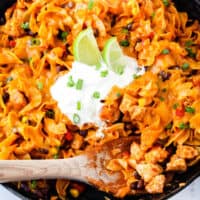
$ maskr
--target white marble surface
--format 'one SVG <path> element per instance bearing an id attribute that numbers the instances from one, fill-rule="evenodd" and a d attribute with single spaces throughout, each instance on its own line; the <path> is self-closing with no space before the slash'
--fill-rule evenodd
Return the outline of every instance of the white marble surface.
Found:
<path id="1" fill-rule="evenodd" d="M 168 200 L 190 200 L 188 199 L 195 200 L 199 200 L 200 198 L 200 177 L 193 182 L 187 187 L 177 194 Z M 21 200 L 21 199 L 15 196 L 6 189 L 0 185 L 0 199 L 3 200 Z"/>

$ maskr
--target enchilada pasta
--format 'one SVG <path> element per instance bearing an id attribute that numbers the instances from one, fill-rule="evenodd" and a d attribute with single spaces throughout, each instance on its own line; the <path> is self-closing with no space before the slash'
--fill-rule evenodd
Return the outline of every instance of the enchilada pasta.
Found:
<path id="1" fill-rule="evenodd" d="M 136 135 L 140 137 L 140 143 L 133 142 L 129 152 L 124 152 L 122 157 L 111 160 L 106 167 L 112 171 L 121 171 L 127 181 L 127 186 L 114 195 L 119 197 L 140 192 L 155 193 L 162 193 L 165 184 L 167 172 L 186 171 L 189 166 L 198 162 L 200 149 L 200 72 L 200 26 L 198 21 L 190 21 L 186 13 L 178 12 L 171 0 L 37 0 L 17 0 L 17 3 L 6 11 L 6 24 L 0 27 L 0 159 L 47 159 L 66 158 L 78 155 L 84 152 L 87 147 L 98 145 L 122 137 Z M 143 76 L 134 76 L 134 81 L 124 88 L 113 87 L 106 99 L 102 100 L 104 104 L 99 117 L 108 125 L 103 131 L 105 137 L 97 137 L 97 127 L 90 122 L 80 127 L 76 126 L 59 109 L 55 100 L 51 97 L 50 88 L 56 79 L 70 70 L 74 59 L 72 49 L 72 44 L 78 33 L 88 27 L 92 27 L 99 47 L 102 51 L 106 40 L 115 35 L 125 55 L 136 58 L 139 65 L 145 67 L 147 71 Z M 49 191 L 53 187 L 46 181 L 35 181 L 17 184 L 19 189 L 23 187 L 42 198 L 53 199 L 65 199 L 69 194 L 75 198 L 84 191 L 85 185 L 65 180 L 56 180 L 55 187 L 57 193 L 52 195 Z"/>

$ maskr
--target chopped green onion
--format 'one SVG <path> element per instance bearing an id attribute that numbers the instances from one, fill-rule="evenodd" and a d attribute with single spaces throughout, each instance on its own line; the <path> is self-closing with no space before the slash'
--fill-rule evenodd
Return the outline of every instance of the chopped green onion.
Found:
<path id="1" fill-rule="evenodd" d="M 116 72 L 118 75 L 122 75 L 124 73 L 124 69 L 122 68 L 118 68 L 116 71 Z"/>
<path id="2" fill-rule="evenodd" d="M 55 154 L 53 157 L 54 159 L 58 159 L 59 158 L 59 154 Z"/>
<path id="3" fill-rule="evenodd" d="M 170 53 L 171 52 L 167 49 L 163 49 L 161 53 L 165 55 Z"/>
<path id="4" fill-rule="evenodd" d="M 133 74 L 133 79 L 139 79 L 137 78 L 141 77 L 141 75 Z"/>
<path id="5" fill-rule="evenodd" d="M 160 97 L 160 101 L 164 101 L 165 100 L 164 97 Z"/>
<path id="6" fill-rule="evenodd" d="M 100 93 L 97 91 L 96 90 L 93 94 L 93 97 L 97 99 L 101 98 L 100 97 Z"/>
<path id="7" fill-rule="evenodd" d="M 80 116 L 76 113 L 74 113 L 73 117 L 73 121 L 76 125 L 77 124 L 80 122 Z"/>
<path id="8" fill-rule="evenodd" d="M 192 107 L 185 107 L 185 112 L 192 113 L 192 114 L 195 113 L 195 109 Z"/>
<path id="9" fill-rule="evenodd" d="M 172 127 L 172 122 L 170 122 L 170 123 L 166 125 L 165 129 L 170 130 Z"/>
<path id="10" fill-rule="evenodd" d="M 76 88 L 77 90 L 81 90 L 83 86 L 83 80 L 82 79 L 78 79 L 77 83 L 76 84 Z"/>
<path id="11" fill-rule="evenodd" d="M 73 80 L 72 76 L 69 76 L 67 84 L 68 87 L 72 87 L 76 84 L 75 83 Z"/>
<path id="12" fill-rule="evenodd" d="M 192 49 L 193 48 L 187 47 L 185 48 L 188 53 L 188 56 L 192 58 L 195 58 L 196 57 L 196 53 L 194 53 Z"/>
<path id="13" fill-rule="evenodd" d="M 189 124 L 188 123 L 184 123 L 182 121 L 179 125 L 179 128 L 182 129 L 188 129 L 189 128 Z"/>
<path id="14" fill-rule="evenodd" d="M 10 76 L 10 78 L 9 76 L 6 80 L 6 83 L 8 83 L 12 81 L 13 79 L 14 78 Z"/>
<path id="15" fill-rule="evenodd" d="M 31 63 L 33 59 L 34 58 L 30 57 L 28 59 L 27 57 L 27 62 L 30 63 Z"/>
<path id="16" fill-rule="evenodd" d="M 191 40 L 189 40 L 185 42 L 185 47 L 189 47 L 193 45 L 193 41 Z"/>
<path id="17" fill-rule="evenodd" d="M 154 19 L 156 12 L 155 14 L 155 10 L 151 15 L 151 18 Z"/>
<path id="18" fill-rule="evenodd" d="M 187 70 L 189 68 L 189 64 L 187 63 L 183 63 L 181 67 L 183 70 Z"/>
<path id="19" fill-rule="evenodd" d="M 37 88 L 40 90 L 44 89 L 43 88 L 43 83 L 42 82 L 38 82 L 37 84 Z"/>
<path id="20" fill-rule="evenodd" d="M 35 189 L 37 185 L 37 181 L 36 180 L 32 180 L 31 183 L 31 189 Z"/>
<path id="21" fill-rule="evenodd" d="M 32 38 L 31 41 L 31 45 L 35 45 L 39 46 L 41 44 L 40 40 L 36 38 Z"/>
<path id="22" fill-rule="evenodd" d="M 106 77 L 108 74 L 108 70 L 103 71 L 100 72 L 101 74 L 100 73 L 101 77 Z"/>
<path id="23" fill-rule="evenodd" d="M 76 84 L 75 83 L 73 80 L 72 76 L 69 76 L 68 83 L 67 81 L 67 86 L 72 87 Z"/>
<path id="24" fill-rule="evenodd" d="M 81 102 L 79 100 L 77 103 L 76 109 L 77 107 L 77 110 L 81 110 Z"/>
<path id="25" fill-rule="evenodd" d="M 54 110 L 50 109 L 46 111 L 45 116 L 48 118 L 54 119 L 55 118 L 55 114 Z"/>
<path id="26" fill-rule="evenodd" d="M 119 92 L 117 92 L 116 95 L 116 97 L 119 97 L 117 98 L 121 97 L 121 93 Z"/>
<path id="27" fill-rule="evenodd" d="M 128 32 L 129 32 L 127 28 L 122 28 L 122 33 L 128 34 Z"/>
<path id="28" fill-rule="evenodd" d="M 61 39 L 64 41 L 66 41 L 66 37 L 68 36 L 68 32 L 64 31 L 62 32 L 61 33 Z"/>
<path id="29" fill-rule="evenodd" d="M 131 43 L 127 40 L 121 40 L 119 43 L 120 45 L 124 47 L 128 47 L 130 44 Z"/>
<path id="30" fill-rule="evenodd" d="M 173 109 L 177 109 L 179 105 L 180 104 L 176 103 L 173 105 Z"/>
<path id="31" fill-rule="evenodd" d="M 89 0 L 88 5 L 88 9 L 91 10 L 92 10 L 92 9 L 94 5 L 94 0 Z"/>
<path id="32" fill-rule="evenodd" d="M 25 30 L 28 30 L 29 28 L 29 22 L 25 22 L 21 24 L 21 28 Z"/>
<path id="33" fill-rule="evenodd" d="M 166 7 L 169 6 L 169 1 L 167 0 L 162 0 L 162 1 L 165 7 L 166 5 Z"/>

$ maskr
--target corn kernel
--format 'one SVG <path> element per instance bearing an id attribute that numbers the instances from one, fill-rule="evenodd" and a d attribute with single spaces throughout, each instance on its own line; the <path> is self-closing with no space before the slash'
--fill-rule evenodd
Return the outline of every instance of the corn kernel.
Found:
<path id="1" fill-rule="evenodd" d="M 58 153 L 58 149 L 56 148 L 51 148 L 50 152 L 51 152 L 52 155 L 54 155 Z"/>
<path id="2" fill-rule="evenodd" d="M 57 147 L 61 146 L 61 144 L 60 140 L 56 139 L 55 140 L 55 146 L 59 146 Z"/>
<path id="3" fill-rule="evenodd" d="M 145 106 L 146 102 L 147 101 L 143 98 L 140 98 L 138 101 L 138 105 L 141 107 Z"/>
<path id="4" fill-rule="evenodd" d="M 71 190 L 70 188 L 70 194 L 73 196 L 71 197 L 77 198 L 79 195 L 79 191 L 76 189 L 72 188 Z"/>
<path id="5" fill-rule="evenodd" d="M 28 121 L 28 117 L 27 116 L 23 116 L 22 119 L 22 123 L 27 123 Z"/>

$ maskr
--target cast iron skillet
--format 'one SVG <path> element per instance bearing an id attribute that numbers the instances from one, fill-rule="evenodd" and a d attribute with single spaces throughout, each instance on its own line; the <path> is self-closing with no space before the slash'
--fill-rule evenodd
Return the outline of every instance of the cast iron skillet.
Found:
<path id="1" fill-rule="evenodd" d="M 167 199 L 171 196 L 175 194 L 184 188 L 188 185 L 195 179 L 200 176 L 200 162 L 197 163 L 197 164 L 189 168 L 186 173 L 176 174 L 174 177 L 172 182 L 166 186 L 164 191 L 162 194 L 158 194 L 154 195 L 146 194 L 138 196 L 129 196 L 123 199 L 126 200 L 162 200 Z M 174 0 L 176 6 L 180 11 L 184 11 L 188 12 L 190 18 L 192 19 L 196 19 L 200 20 L 200 0 Z M 107 193 L 101 192 L 92 187 L 88 186 L 85 193 L 78 198 L 78 200 L 105 200 L 105 197 L 109 197 L 110 200 L 118 200 Z M 20 193 L 17 192 L 15 187 L 13 185 L 9 184 L 4 184 L 5 187 L 16 195 L 21 199 L 27 200 L 30 199 L 35 199 L 35 197 L 28 193 L 23 190 L 24 191 L 19 191 Z M 0 24 L 4 24 L 5 22 L 5 18 L 4 14 L 7 8 L 11 6 L 16 0 L 0 0 Z M 180 186 L 180 183 L 183 183 L 182 186 Z M 70 197 L 69 198 L 69 200 L 73 200 Z"/>

